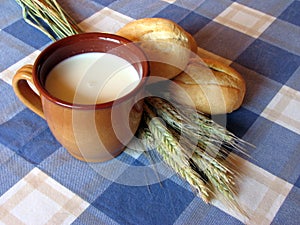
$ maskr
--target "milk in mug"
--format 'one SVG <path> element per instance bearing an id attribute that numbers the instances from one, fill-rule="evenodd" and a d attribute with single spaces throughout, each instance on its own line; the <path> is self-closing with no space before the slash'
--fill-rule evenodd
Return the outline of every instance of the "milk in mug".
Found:
<path id="1" fill-rule="evenodd" d="M 83 104 L 92 104 L 110 102 L 127 94 L 135 88 L 140 83 L 140 78 L 136 70 L 129 62 L 122 58 L 113 54 L 97 52 L 91 52 L 89 53 L 84 53 L 67 58 L 55 66 L 50 72 L 47 77 L 45 87 L 49 93 L 55 97 L 70 103 Z"/>

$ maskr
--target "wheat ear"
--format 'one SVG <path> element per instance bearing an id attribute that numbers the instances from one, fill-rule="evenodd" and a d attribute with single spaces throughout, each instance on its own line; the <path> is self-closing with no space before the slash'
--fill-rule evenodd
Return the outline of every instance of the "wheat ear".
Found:
<path id="1" fill-rule="evenodd" d="M 157 119 L 155 114 L 146 104 L 144 107 L 144 116 L 145 121 L 148 126 L 149 130 L 153 136 L 156 141 L 156 147 L 157 151 L 162 157 L 164 162 L 168 165 L 179 175 L 184 179 L 197 191 L 198 195 L 202 198 L 204 202 L 209 203 L 212 193 L 208 185 L 201 176 L 194 171 L 190 166 L 189 159 L 185 152 L 177 141 L 172 135 L 161 121 Z M 160 140 L 158 144 L 157 140 Z"/>

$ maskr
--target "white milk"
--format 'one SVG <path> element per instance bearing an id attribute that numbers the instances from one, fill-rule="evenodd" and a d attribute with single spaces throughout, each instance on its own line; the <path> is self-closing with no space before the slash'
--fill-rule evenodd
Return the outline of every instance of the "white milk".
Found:
<path id="1" fill-rule="evenodd" d="M 108 102 L 124 96 L 136 87 L 140 80 L 138 73 L 130 63 L 120 57 L 106 53 L 92 52 L 90 53 L 85 53 L 73 56 L 62 61 L 51 70 L 47 78 L 45 87 L 50 94 L 62 100 L 79 104 L 91 104 Z"/>

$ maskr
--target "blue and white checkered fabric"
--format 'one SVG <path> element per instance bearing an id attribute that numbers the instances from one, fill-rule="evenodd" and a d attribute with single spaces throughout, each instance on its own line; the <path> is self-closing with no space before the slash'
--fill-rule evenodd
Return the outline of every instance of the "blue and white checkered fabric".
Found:
<path id="1" fill-rule="evenodd" d="M 233 67 L 243 75 L 247 84 L 247 92 L 245 100 L 241 108 L 227 116 L 227 128 L 257 147 L 250 150 L 251 159 L 233 156 L 244 175 L 239 182 L 239 201 L 249 215 L 248 221 L 226 207 L 220 201 L 213 201 L 211 205 L 207 205 L 193 193 L 188 184 L 175 175 L 170 176 L 155 183 L 148 180 L 146 170 L 142 173 L 132 175 L 130 168 L 147 166 L 148 160 L 144 155 L 128 149 L 115 160 L 93 165 L 76 160 L 54 139 L 45 121 L 26 108 L 16 97 L 11 86 L 11 80 L 17 69 L 28 63 L 33 63 L 40 51 L 50 44 L 51 40 L 23 20 L 21 9 L 17 3 L 11 0 L 2 0 L 0 6 L 1 13 L 0 26 L 0 193 L 0 224 L 7 224 L 193 224 L 300 224 L 300 52 L 300 1 L 294 0 L 251 1 L 243 0 L 188 0 L 184 1 L 166 0 L 102 0 L 58 1 L 61 5 L 79 24 L 86 31 L 97 31 L 114 32 L 130 21 L 145 17 L 163 17 L 175 21 L 194 36 L 199 46 L 199 54 L 217 59 Z M 168 173 L 167 168 L 157 168 L 159 176 Z M 120 167 L 114 166 L 116 160 L 127 166 Z M 145 185 L 134 185 L 133 177 Z"/>

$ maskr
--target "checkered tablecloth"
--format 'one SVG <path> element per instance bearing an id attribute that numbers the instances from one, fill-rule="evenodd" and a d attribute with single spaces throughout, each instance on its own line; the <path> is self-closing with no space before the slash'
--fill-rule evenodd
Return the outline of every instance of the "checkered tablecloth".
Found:
<path id="1" fill-rule="evenodd" d="M 233 67 L 243 75 L 247 84 L 247 93 L 242 107 L 227 116 L 227 128 L 257 147 L 249 150 L 250 158 L 231 155 L 238 167 L 244 174 L 238 182 L 239 188 L 238 199 L 249 216 L 248 221 L 215 199 L 210 206 L 194 195 L 188 184 L 173 174 L 158 182 L 154 182 L 150 172 L 146 170 L 149 161 L 142 153 L 128 149 L 114 160 L 92 165 L 74 159 L 53 137 L 45 121 L 26 108 L 16 97 L 11 86 L 11 81 L 16 70 L 25 64 L 34 62 L 40 51 L 50 44 L 51 40 L 31 26 L 24 22 L 20 6 L 14 0 L 0 0 L 0 194 L 0 224 L 140 224 L 260 224 L 300 224 L 300 49 L 300 1 L 284 0 L 236 0 L 183 0 L 100 0 L 58 1 L 61 5 L 79 24 L 84 31 L 97 31 L 114 32 L 130 21 L 145 17 L 163 17 L 175 21 L 194 36 L 199 46 L 199 54 L 215 58 Z M 156 172 L 158 176 L 169 173 L 167 168 L 158 167 Z"/>

